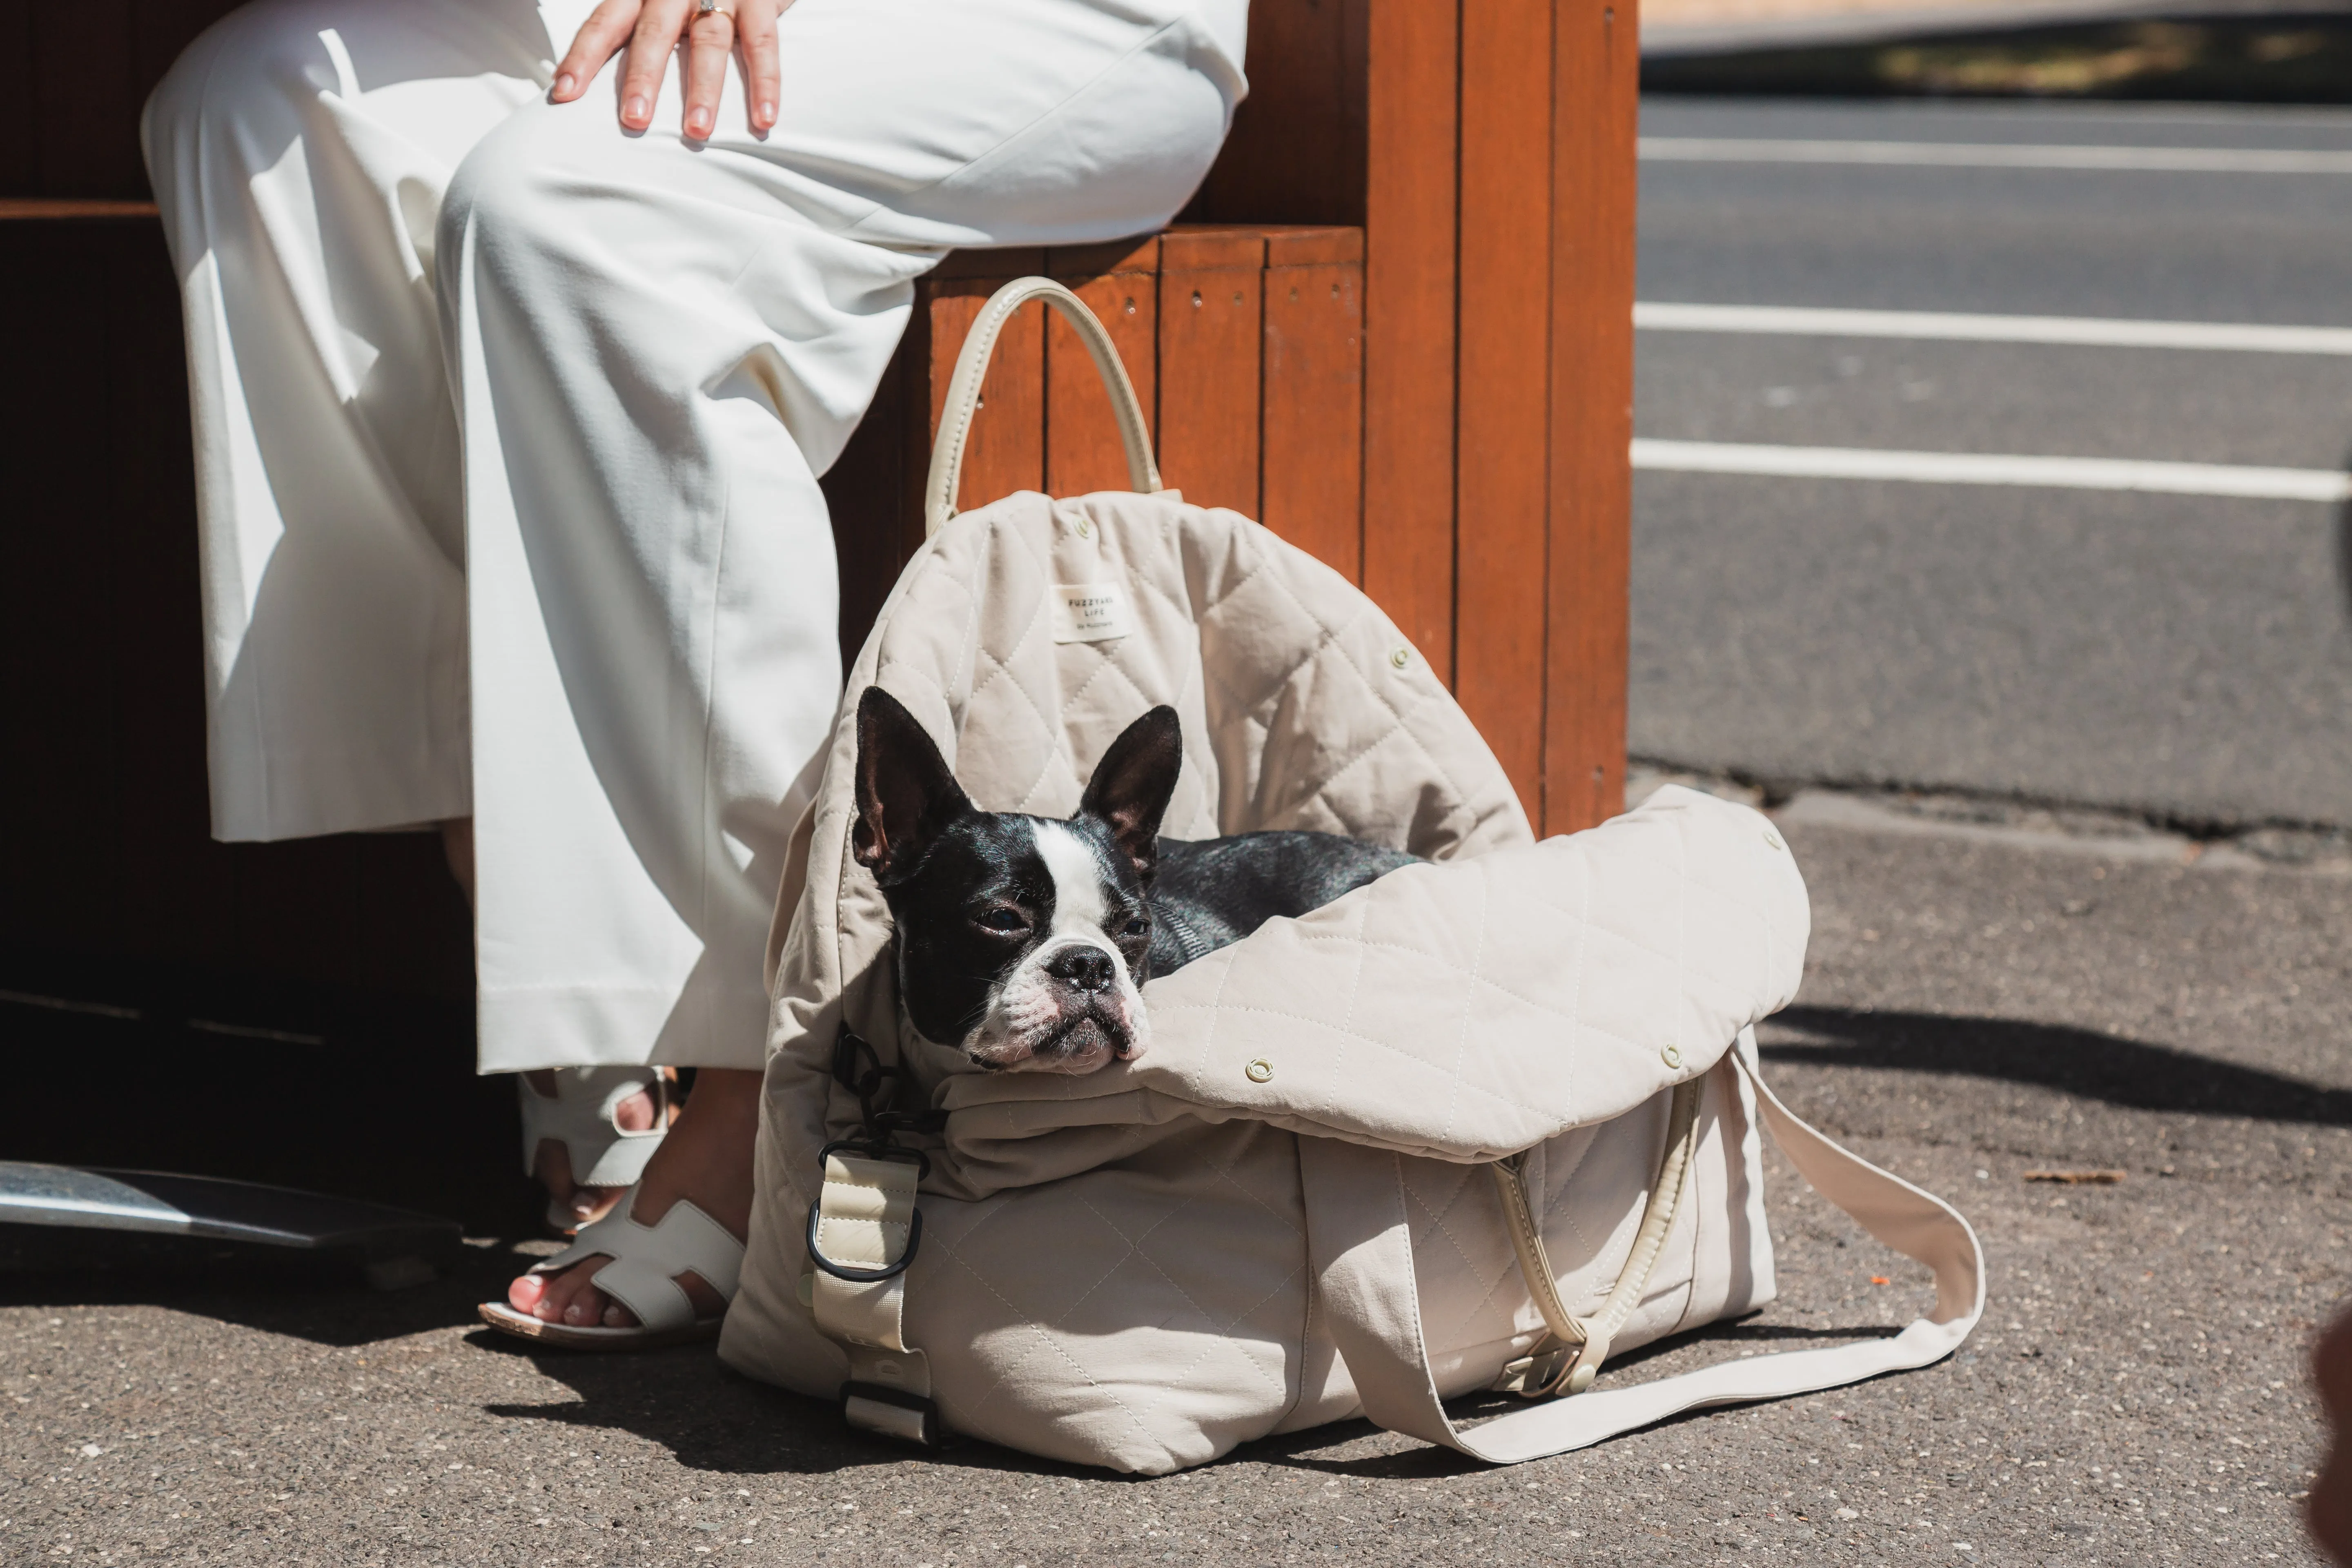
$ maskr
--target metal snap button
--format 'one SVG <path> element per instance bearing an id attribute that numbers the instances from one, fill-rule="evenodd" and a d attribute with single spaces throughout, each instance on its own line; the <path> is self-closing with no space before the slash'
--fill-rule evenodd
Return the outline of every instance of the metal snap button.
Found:
<path id="1" fill-rule="evenodd" d="M 1402 669 L 1408 667 L 1412 658 L 1411 649 L 1401 645 L 1391 653 L 1390 661 L 1396 668 Z"/>
<path id="2" fill-rule="evenodd" d="M 1662 1059 L 1669 1069 L 1679 1070 L 1683 1064 L 1683 1054 L 1677 1046 L 1669 1045 L 1661 1051 Z"/>
<path id="3" fill-rule="evenodd" d="M 1245 1068 L 1245 1075 L 1251 1081 L 1263 1084 L 1270 1080 L 1274 1074 L 1273 1065 L 1265 1058 L 1256 1058 L 1248 1063 Z"/>

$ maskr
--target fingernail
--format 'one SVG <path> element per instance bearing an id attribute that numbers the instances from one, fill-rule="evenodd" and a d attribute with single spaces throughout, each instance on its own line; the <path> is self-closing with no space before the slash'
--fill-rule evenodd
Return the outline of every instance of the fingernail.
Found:
<path id="1" fill-rule="evenodd" d="M 688 115 L 687 121 L 687 130 L 691 136 L 700 138 L 706 135 L 709 127 L 710 118 L 707 111 L 698 109 Z"/>
<path id="2" fill-rule="evenodd" d="M 625 101 L 623 111 L 625 119 L 635 121 L 646 120 L 649 114 L 649 103 L 643 95 L 633 95 Z"/>
<path id="3" fill-rule="evenodd" d="M 759 109 L 759 118 L 762 125 L 772 125 L 775 121 L 778 111 L 776 104 L 770 102 L 763 102 Z"/>
<path id="4" fill-rule="evenodd" d="M 554 91 L 559 96 L 568 95 L 574 89 L 575 79 L 571 73 L 561 73 L 555 78 Z"/>

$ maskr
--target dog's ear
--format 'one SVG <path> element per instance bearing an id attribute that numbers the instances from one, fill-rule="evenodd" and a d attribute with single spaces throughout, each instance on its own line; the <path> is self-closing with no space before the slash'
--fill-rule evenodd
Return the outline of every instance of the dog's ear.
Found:
<path id="1" fill-rule="evenodd" d="M 857 754 L 855 781 L 858 817 L 852 829 L 852 850 L 858 862 L 881 878 L 893 863 L 908 868 L 945 826 L 973 808 L 927 731 L 905 707 L 877 685 L 864 691 L 857 709 Z"/>
<path id="2" fill-rule="evenodd" d="M 1105 823 L 1120 850 L 1133 862 L 1139 876 L 1149 882 L 1156 868 L 1157 841 L 1161 819 L 1172 795 L 1182 764 L 1181 725 L 1174 709 L 1162 704 L 1143 714 L 1116 739 L 1097 763 L 1082 798 L 1079 814 Z"/>

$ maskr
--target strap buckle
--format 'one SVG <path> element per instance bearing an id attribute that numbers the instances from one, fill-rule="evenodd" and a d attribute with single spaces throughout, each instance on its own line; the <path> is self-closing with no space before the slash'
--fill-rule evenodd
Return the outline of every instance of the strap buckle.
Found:
<path id="1" fill-rule="evenodd" d="M 946 1438 L 934 1401 L 877 1383 L 853 1380 L 842 1384 L 840 1395 L 845 1420 L 854 1428 L 931 1448 L 943 1447 Z"/>
<path id="2" fill-rule="evenodd" d="M 893 1108 L 905 1076 L 902 1066 L 883 1064 L 870 1044 L 845 1026 L 836 1037 L 831 1071 L 835 1081 L 859 1100 L 861 1126 L 867 1139 L 887 1146 L 898 1132 L 935 1133 L 944 1127 L 947 1113 L 940 1110 L 901 1110 Z"/>
<path id="3" fill-rule="evenodd" d="M 833 1079 L 859 1100 L 862 1135 L 828 1142 L 817 1154 L 821 1173 L 834 1152 L 845 1151 L 869 1159 L 910 1162 L 918 1166 L 917 1182 L 928 1178 L 932 1165 L 926 1151 L 899 1145 L 894 1140 L 901 1131 L 937 1132 L 946 1122 L 944 1110 L 899 1111 L 889 1108 L 905 1076 L 901 1066 L 884 1064 L 869 1043 L 845 1026 L 836 1037 L 832 1066 Z M 905 1249 L 897 1262 L 873 1268 L 841 1264 L 824 1256 L 817 1242 L 822 1218 L 822 1201 L 810 1206 L 805 1229 L 806 1253 L 813 1266 L 843 1281 L 855 1284 L 877 1284 L 903 1274 L 917 1254 L 921 1234 L 920 1208 L 912 1210 Z"/>
<path id="4" fill-rule="evenodd" d="M 824 1215 L 822 1199 L 809 1206 L 804 1235 L 806 1255 L 813 1266 L 846 1283 L 869 1285 L 896 1278 L 907 1269 L 919 1251 L 922 1230 L 922 1215 L 919 1207 L 910 1209 L 908 1237 L 903 1252 L 896 1262 L 871 1268 L 837 1263 L 823 1253 L 817 1239 Z M 878 1143 L 866 1140 L 839 1140 L 825 1145 L 818 1156 L 821 1170 L 835 1151 L 847 1150 L 869 1158 L 916 1163 L 919 1182 L 929 1170 L 929 1157 L 921 1151 Z"/>

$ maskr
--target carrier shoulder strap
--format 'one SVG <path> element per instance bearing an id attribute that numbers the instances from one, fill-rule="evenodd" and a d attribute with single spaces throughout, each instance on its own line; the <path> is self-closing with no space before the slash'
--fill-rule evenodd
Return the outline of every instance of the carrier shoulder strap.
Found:
<path id="1" fill-rule="evenodd" d="M 1368 1416 L 1381 1426 L 1497 1464 L 1515 1463 L 1580 1448 L 1696 1407 L 1772 1399 L 1843 1385 L 1889 1372 L 1923 1367 L 1952 1352 L 1970 1332 L 1983 1310 L 1984 1269 L 1980 1247 L 1966 1220 L 1943 1201 L 1862 1160 L 1794 1117 L 1761 1079 L 1751 1029 L 1729 1055 L 1753 1089 L 1762 1122 L 1809 1184 L 1883 1243 L 1929 1268 L 1937 1288 L 1936 1308 L 1893 1337 L 1826 1349 L 1751 1357 L 1643 1384 L 1549 1400 L 1462 1431 L 1446 1415 L 1434 1387 L 1423 1331 L 1401 1157 L 1395 1153 L 1331 1139 L 1301 1138 L 1300 1153 L 1319 1303 Z"/>

